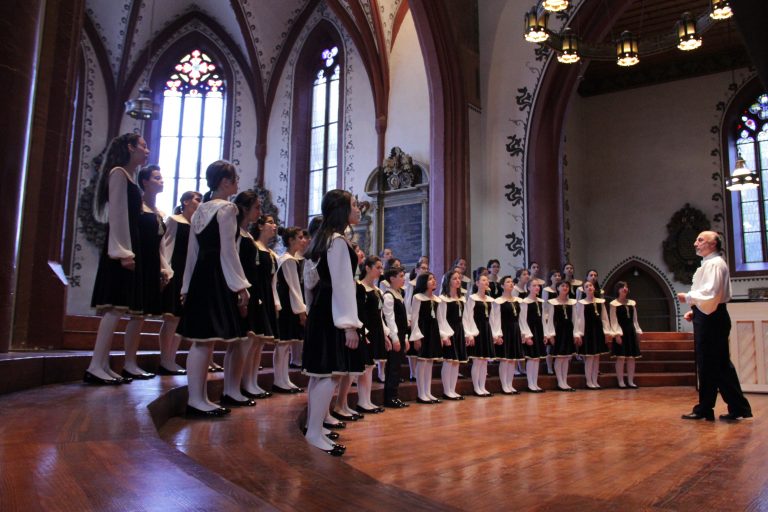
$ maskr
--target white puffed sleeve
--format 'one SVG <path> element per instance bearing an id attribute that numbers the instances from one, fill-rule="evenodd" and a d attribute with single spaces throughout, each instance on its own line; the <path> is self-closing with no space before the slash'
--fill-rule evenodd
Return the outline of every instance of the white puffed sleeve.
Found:
<path id="1" fill-rule="evenodd" d="M 574 319 L 573 323 L 574 327 L 574 336 L 582 337 L 585 329 L 585 324 L 584 313 L 585 305 L 579 301 L 575 304 L 574 313 Z"/>
<path id="2" fill-rule="evenodd" d="M 634 310 L 633 321 L 635 330 L 637 334 L 643 334 L 643 332 L 639 325 L 638 320 L 638 314 L 636 305 L 633 305 Z"/>
<path id="3" fill-rule="evenodd" d="M 219 226 L 220 246 L 220 257 L 222 269 L 227 284 L 231 291 L 236 292 L 251 287 L 245 276 L 239 257 L 236 244 L 236 234 L 238 233 L 237 218 L 237 208 L 233 203 L 229 203 L 220 207 L 216 213 L 217 219 Z"/>
<path id="4" fill-rule="evenodd" d="M 441 339 L 446 339 L 451 337 L 454 333 L 447 320 L 447 304 L 444 300 L 440 300 L 437 307 L 437 316 L 438 326 L 440 334 Z"/>
<path id="5" fill-rule="evenodd" d="M 395 298 L 389 293 L 385 293 L 383 296 L 383 314 L 384 320 L 389 330 L 389 337 L 392 342 L 398 342 L 400 341 L 395 318 L 394 309 L 394 304 Z"/>
<path id="6" fill-rule="evenodd" d="M 319 274 L 317 270 L 317 262 L 305 258 L 305 263 L 303 269 L 303 274 L 305 305 L 308 313 L 313 300 L 314 293 L 314 289 L 319 282 Z"/>
<path id="7" fill-rule="evenodd" d="M 160 249 L 162 258 L 164 258 L 166 262 L 170 262 L 175 248 L 176 236 L 178 229 L 178 222 L 170 216 L 166 221 L 166 230 L 161 240 Z"/>
<path id="8" fill-rule="evenodd" d="M 550 314 L 545 318 L 544 325 L 544 333 L 545 337 L 554 337 L 556 333 L 554 323 L 554 308 L 555 306 L 548 302 L 547 303 L 551 306 L 550 310 Z"/>
<path id="9" fill-rule="evenodd" d="M 199 249 L 199 244 L 194 229 L 190 229 L 184 275 L 181 292 L 181 294 L 186 294 L 188 291 L 191 278 L 195 267 Z"/>
<path id="10" fill-rule="evenodd" d="M 421 339 L 425 336 L 421 332 L 419 326 L 419 314 L 422 301 L 417 298 L 415 296 L 412 300 L 411 311 L 411 317 L 412 321 L 410 339 L 412 341 L 416 341 Z"/>
<path id="11" fill-rule="evenodd" d="M 601 309 L 601 321 L 603 329 L 605 335 L 613 335 L 613 333 L 608 315 L 608 302 L 603 302 Z"/>
<path id="12" fill-rule="evenodd" d="M 295 314 L 305 313 L 306 309 L 301 292 L 301 287 L 298 275 L 298 268 L 297 261 L 292 258 L 287 258 L 282 263 L 283 275 L 289 288 L 289 294 L 292 312 Z"/>
<path id="13" fill-rule="evenodd" d="M 110 170 L 108 188 L 108 218 L 109 226 L 108 249 L 108 256 L 113 259 L 133 258 L 135 255 L 132 249 L 128 213 L 127 187 L 129 179 L 126 171 L 119 166 Z"/>
<path id="14" fill-rule="evenodd" d="M 623 335 L 623 331 L 618 323 L 617 314 L 618 307 L 613 304 L 609 304 L 609 319 L 611 330 L 613 336 L 619 336 Z"/>
<path id="15" fill-rule="evenodd" d="M 474 312 L 475 302 L 470 296 L 466 302 L 466 306 L 463 313 L 462 320 L 463 325 L 466 337 L 473 337 L 478 335 L 479 331 L 475 323 L 474 318 Z"/>
<path id="16" fill-rule="evenodd" d="M 170 257 L 166 257 L 163 241 L 165 237 L 168 232 L 168 227 L 166 223 L 164 233 L 159 247 L 161 272 L 169 280 L 173 277 L 174 273 L 170 263 L 171 259 Z M 160 212 L 160 217 L 164 217 L 164 213 Z"/>
<path id="17" fill-rule="evenodd" d="M 490 318 L 490 324 L 492 336 L 495 338 L 501 337 L 503 335 L 502 330 L 500 308 L 500 304 L 496 302 L 493 302 Z"/>
<path id="18" fill-rule="evenodd" d="M 521 332 L 523 338 L 532 338 L 533 334 L 528 323 L 527 319 L 527 315 L 529 303 L 523 301 L 520 305 L 519 324 Z"/>
<path id="19" fill-rule="evenodd" d="M 277 272 L 275 272 L 272 277 L 271 286 L 275 308 L 278 312 L 282 310 L 282 305 L 277 289 Z M 277 258 L 275 254 L 270 250 L 268 250 L 270 256 L 275 264 L 275 268 L 277 268 L 276 262 Z"/>
<path id="20" fill-rule="evenodd" d="M 332 286 L 332 310 L 334 325 L 340 329 L 359 329 L 363 326 L 358 317 L 356 294 L 356 284 L 350 263 L 348 244 L 342 237 L 336 237 L 331 242 L 327 252 L 327 258 Z"/>

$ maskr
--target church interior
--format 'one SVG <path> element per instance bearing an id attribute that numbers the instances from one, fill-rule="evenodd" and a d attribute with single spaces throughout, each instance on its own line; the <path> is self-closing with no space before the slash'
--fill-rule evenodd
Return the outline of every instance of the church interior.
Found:
<path id="1" fill-rule="evenodd" d="M 768 42 L 765 37 L 768 4 L 744 0 L 12 0 L 0 22 L 1 80 L 6 91 L 0 238 L 0 433 L 0 510 L 454 510 L 550 510 L 697 510 L 706 504 L 717 510 L 763 509 L 768 505 L 767 423 L 761 416 L 768 384 L 768 261 Z M 473 270 L 497 258 L 504 276 L 537 262 L 545 274 L 572 262 L 579 280 L 594 268 L 608 293 L 619 281 L 628 282 L 637 301 L 647 355 L 638 366 L 639 391 L 616 389 L 610 357 L 600 363 L 602 391 L 505 397 L 388 412 L 349 428 L 342 436 L 354 455 L 336 459 L 306 449 L 298 429 L 307 401 L 301 396 L 276 396 L 225 420 L 189 422 L 183 415 L 187 379 L 167 376 L 110 390 L 81 384 L 99 321 L 90 301 L 106 226 L 92 216 L 97 177 L 110 140 L 123 133 L 141 133 L 166 182 L 157 206 L 170 216 L 185 190 L 206 191 L 205 168 L 220 158 L 236 165 L 240 190 L 253 189 L 281 226 L 307 226 L 328 189 L 346 189 L 358 198 L 363 214 L 353 236 L 367 255 L 391 248 L 409 271 L 424 254 L 438 280 L 459 257 Z M 698 232 L 710 229 L 724 234 L 733 293 L 731 357 L 757 414 L 747 425 L 679 425 L 678 417 L 694 399 L 696 382 L 691 325 L 675 295 L 688 290 L 699 261 L 692 246 Z M 139 356 L 150 367 L 157 362 L 158 319 L 145 321 Z M 743 191 L 731 186 L 744 175 L 762 183 Z M 124 338 L 117 333 L 111 359 L 120 365 Z M 213 373 L 207 385 L 212 394 L 221 393 L 222 381 Z M 272 353 L 265 349 L 263 377 L 269 382 Z M 404 366 L 404 396 L 415 400 Z M 572 380 L 583 386 L 576 362 Z"/>

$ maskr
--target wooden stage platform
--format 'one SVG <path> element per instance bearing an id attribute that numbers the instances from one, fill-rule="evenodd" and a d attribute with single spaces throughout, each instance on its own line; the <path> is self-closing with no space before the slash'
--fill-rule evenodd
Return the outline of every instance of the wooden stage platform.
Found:
<path id="1" fill-rule="evenodd" d="M 737 424 L 682 421 L 679 414 L 687 412 L 697 397 L 692 386 L 644 387 L 637 391 L 613 389 L 475 398 L 435 405 L 412 404 L 411 408 L 370 415 L 341 432 L 348 454 L 336 459 L 308 446 L 300 435 L 297 422 L 305 407 L 305 395 L 276 396 L 219 420 L 188 420 L 180 416 L 187 396 L 184 377 L 164 377 L 117 387 L 90 387 L 77 382 L 51 385 L 0 395 L 0 511 L 279 510 L 623 510 L 767 510 L 768 502 L 768 421 L 763 414 L 768 406 L 768 396 L 750 395 L 756 418 Z M 221 391 L 221 379 L 216 375 L 209 384 L 213 397 Z M 413 385 L 406 384 L 403 394 L 412 398 Z M 516 379 L 517 388 L 524 388 L 523 379 Z M 471 384 L 460 380 L 463 392 Z M 716 413 L 725 412 L 721 402 Z"/>

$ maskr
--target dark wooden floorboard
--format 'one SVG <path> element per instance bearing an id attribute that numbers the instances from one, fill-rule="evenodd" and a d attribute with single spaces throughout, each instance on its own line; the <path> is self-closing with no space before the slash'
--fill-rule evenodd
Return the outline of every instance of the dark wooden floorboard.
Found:
<path id="1" fill-rule="evenodd" d="M 171 414 L 183 409 L 185 377 L 165 377 L 120 387 L 90 387 L 77 383 L 47 386 L 0 396 L 0 511 L 253 510 L 591 510 L 717 511 L 768 510 L 768 421 L 762 416 L 768 405 L 768 395 L 749 395 L 757 418 L 737 425 L 679 420 L 695 401 L 695 391 L 689 387 L 643 388 L 637 391 L 612 389 L 593 392 L 528 394 L 451 402 L 430 406 L 414 404 L 409 408 L 370 416 L 342 431 L 342 442 L 349 446 L 344 458 L 332 458 L 307 445 L 298 433 L 298 419 L 305 407 L 306 395 L 276 396 L 253 408 L 236 410 L 224 420 L 192 421 Z M 221 390 L 219 375 L 209 385 L 214 396 Z M 725 412 L 720 402 L 717 413 Z"/>

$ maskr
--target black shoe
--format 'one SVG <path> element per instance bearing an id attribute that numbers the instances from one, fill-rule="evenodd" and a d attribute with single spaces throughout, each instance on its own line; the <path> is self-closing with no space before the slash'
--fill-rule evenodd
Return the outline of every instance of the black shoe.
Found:
<path id="1" fill-rule="evenodd" d="M 407 407 L 407 404 L 406 404 L 398 399 L 394 399 L 395 400 L 386 401 L 383 406 L 387 408 L 391 408 L 395 409 Z"/>
<path id="2" fill-rule="evenodd" d="M 186 369 L 176 370 L 170 370 L 161 365 L 160 365 L 156 372 L 157 375 L 166 376 L 175 376 L 186 375 L 187 373 Z"/>
<path id="3" fill-rule="evenodd" d="M 130 378 L 134 380 L 149 380 L 155 378 L 156 374 L 149 372 L 145 372 L 137 374 L 133 374 L 125 369 L 123 369 L 120 375 L 124 378 Z"/>
<path id="4" fill-rule="evenodd" d="M 249 398 L 258 399 L 265 399 L 270 397 L 273 396 L 271 392 L 264 391 L 261 393 L 252 393 L 248 391 L 243 388 L 241 388 L 241 394 Z"/>
<path id="5" fill-rule="evenodd" d="M 328 450 L 323 450 L 327 453 L 333 456 L 341 456 L 345 453 L 345 449 L 346 447 L 342 445 L 336 444 L 332 449 Z"/>
<path id="6" fill-rule="evenodd" d="M 416 382 L 416 378 L 414 377 L 409 377 L 409 381 L 412 382 Z"/>
<path id="7" fill-rule="evenodd" d="M 463 398 L 460 396 L 454 396 L 456 397 L 445 395 L 447 394 L 442 394 L 442 399 L 452 401 L 459 401 Z"/>
<path id="8" fill-rule="evenodd" d="M 336 440 L 340 438 L 340 434 L 337 432 L 331 432 L 327 434 L 324 435 L 329 439 L 332 440 Z"/>
<path id="9" fill-rule="evenodd" d="M 83 381 L 84 383 L 102 385 L 119 385 L 124 383 L 124 379 L 111 378 L 105 379 L 96 376 L 86 370 L 84 374 Z"/>
<path id="10" fill-rule="evenodd" d="M 434 403 L 431 399 L 424 400 L 420 398 L 417 398 L 416 401 L 417 403 L 422 404 L 430 404 L 430 405 Z"/>
<path id="11" fill-rule="evenodd" d="M 338 420 L 345 422 L 349 422 L 356 421 L 358 420 L 354 416 L 350 415 L 346 415 L 335 411 L 331 411 L 331 416 Z"/>
<path id="12" fill-rule="evenodd" d="M 346 428 L 346 423 L 342 421 L 338 422 L 340 423 L 333 423 L 323 422 L 323 427 L 324 427 L 328 429 L 342 429 Z"/>
<path id="13" fill-rule="evenodd" d="M 473 395 L 479 397 L 484 398 L 488 398 L 493 396 L 493 394 L 489 392 L 484 394 L 478 393 L 477 392 L 473 390 Z"/>
<path id="14" fill-rule="evenodd" d="M 399 399 L 395 399 L 400 403 L 401 408 L 406 408 L 410 406 L 411 405 L 407 403 L 398 398 Z"/>
<path id="15" fill-rule="evenodd" d="M 224 405 L 236 407 L 252 407 L 256 405 L 256 400 L 248 398 L 245 400 L 238 400 L 234 398 L 227 395 L 222 395 L 219 403 L 223 406 Z"/>
<path id="16" fill-rule="evenodd" d="M 527 391 L 531 393 L 544 393 L 545 391 L 546 390 L 540 389 L 532 389 L 528 388 Z"/>
<path id="17" fill-rule="evenodd" d="M 635 384 L 628 384 L 627 387 L 631 389 L 639 389 L 639 386 Z"/>
<path id="18" fill-rule="evenodd" d="M 719 416 L 719 419 L 724 421 L 731 422 L 737 422 L 743 420 L 754 417 L 750 411 L 749 413 L 739 414 L 727 413 L 729 414 L 723 414 Z"/>
<path id="19" fill-rule="evenodd" d="M 560 391 L 567 392 L 574 392 L 576 391 L 575 388 L 570 387 L 568 388 L 563 388 L 559 386 L 556 388 Z"/>
<path id="20" fill-rule="evenodd" d="M 684 414 L 680 418 L 687 420 L 701 420 L 703 419 L 707 421 L 714 421 L 714 412 L 710 412 L 709 414 L 703 415 L 697 412 L 690 412 L 692 413 Z"/>
<path id="21" fill-rule="evenodd" d="M 201 410 L 193 407 L 187 404 L 185 414 L 187 417 L 204 418 L 219 418 L 224 416 L 230 413 L 230 409 L 222 407 L 208 411 Z"/>
<path id="22" fill-rule="evenodd" d="M 377 414 L 385 411 L 382 408 L 376 407 L 372 409 L 367 409 L 362 407 L 358 405 L 355 408 L 356 411 L 362 414 Z"/>
<path id="23" fill-rule="evenodd" d="M 294 394 L 299 393 L 303 391 L 303 389 L 299 388 L 283 388 L 273 384 L 272 387 L 272 392 L 274 393 L 289 394 Z"/>

